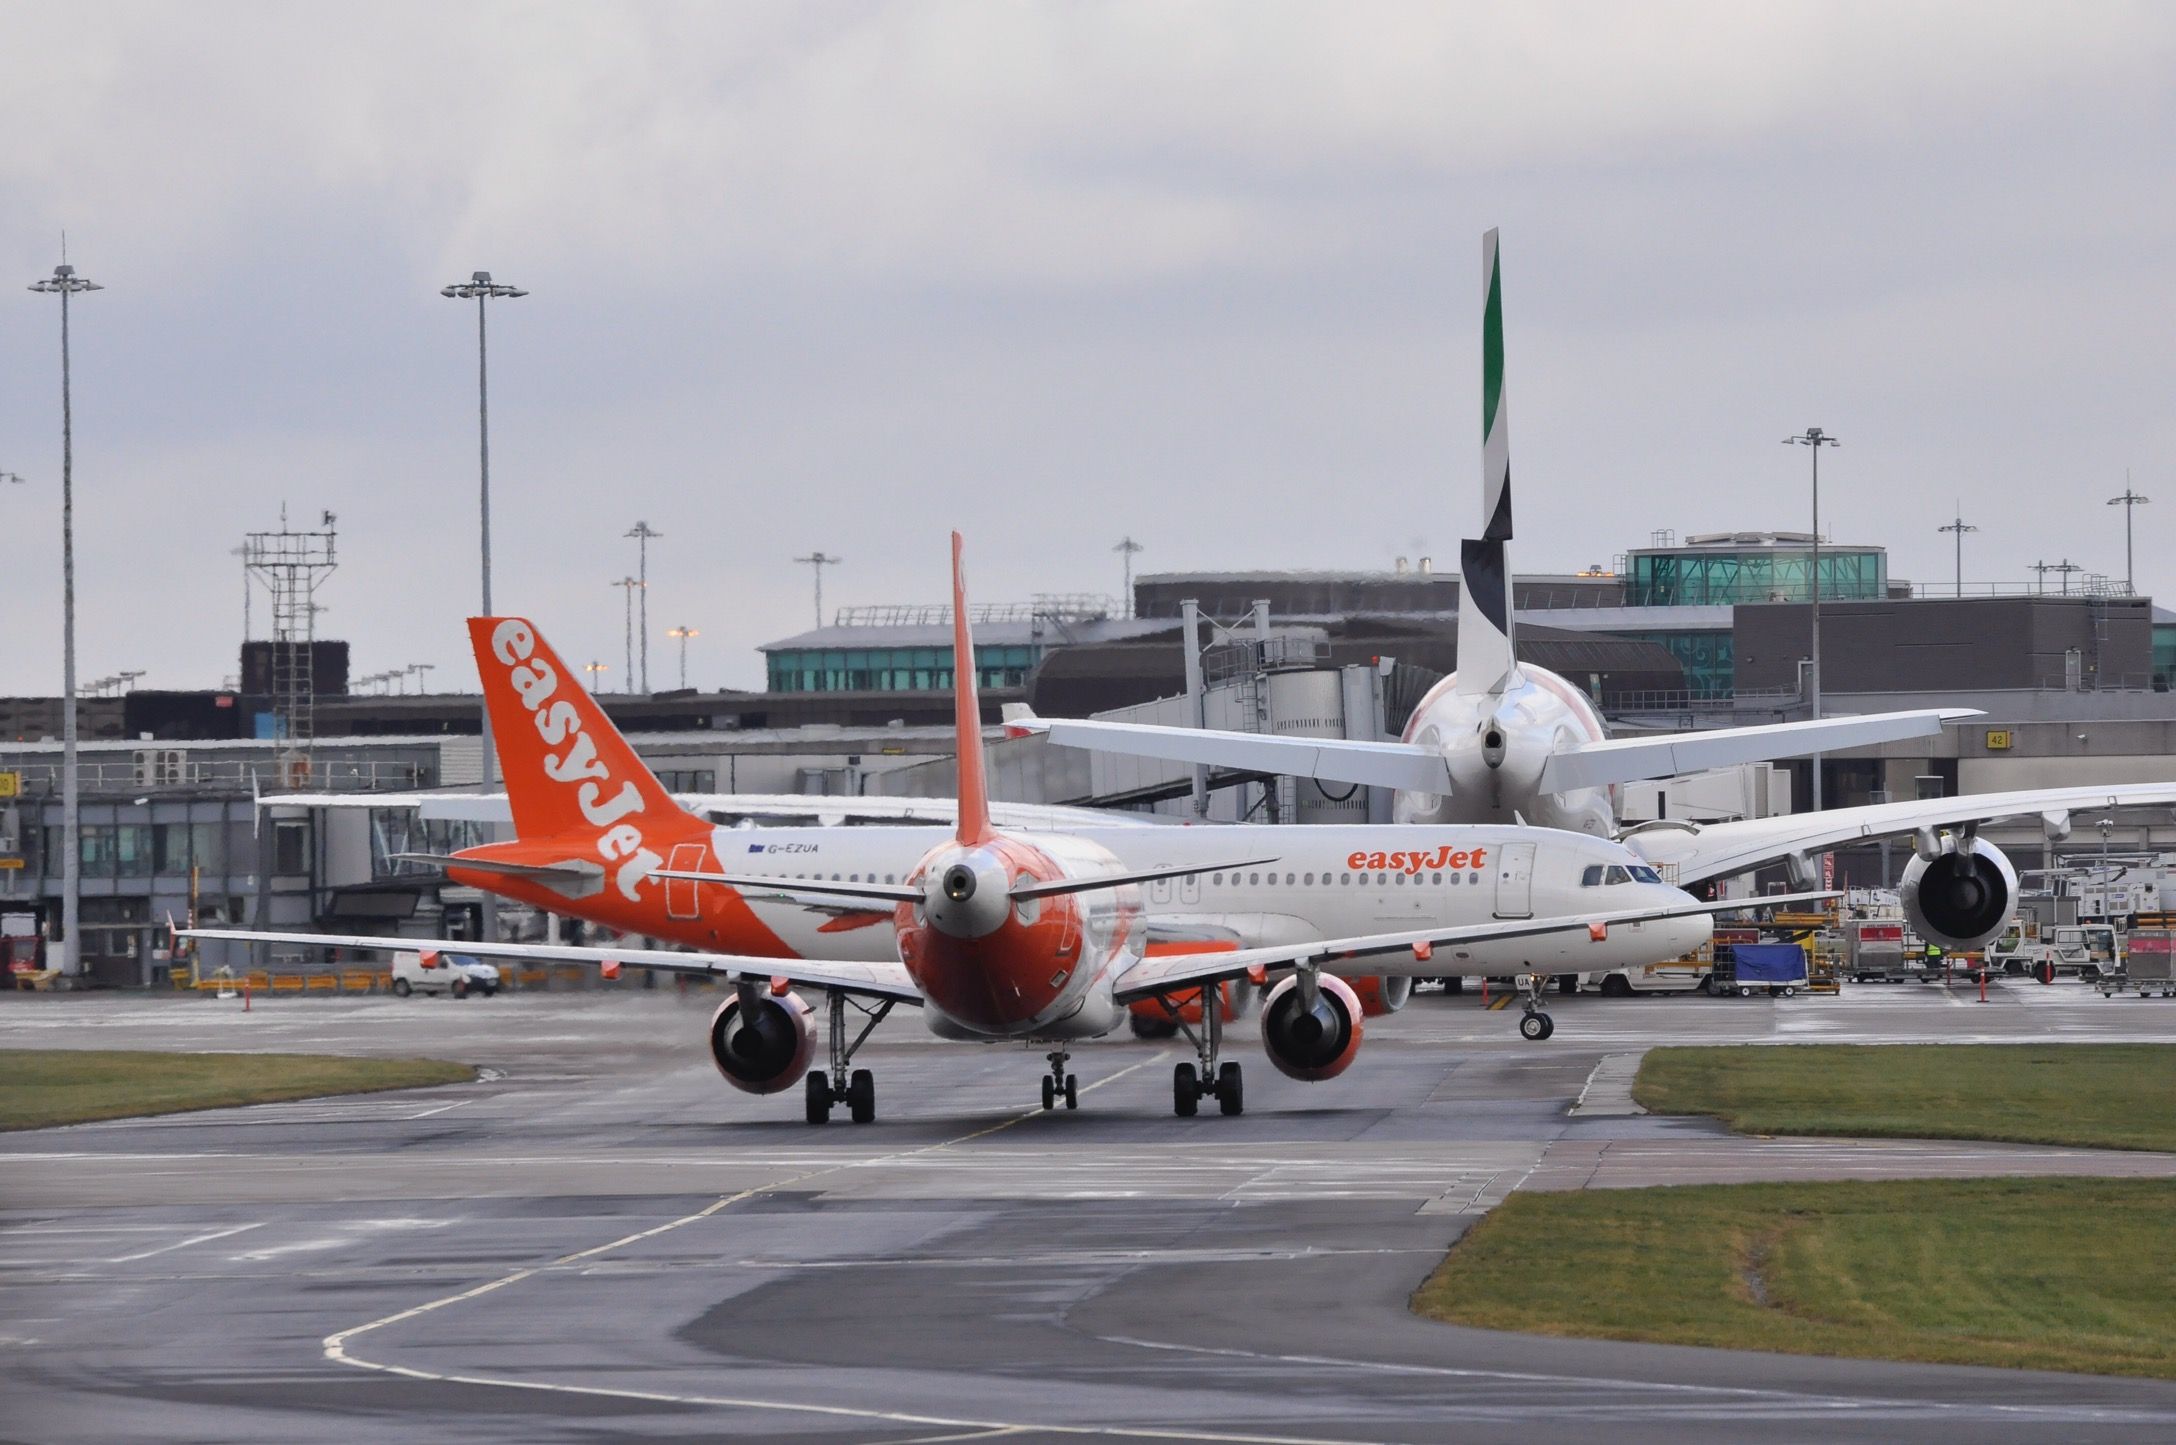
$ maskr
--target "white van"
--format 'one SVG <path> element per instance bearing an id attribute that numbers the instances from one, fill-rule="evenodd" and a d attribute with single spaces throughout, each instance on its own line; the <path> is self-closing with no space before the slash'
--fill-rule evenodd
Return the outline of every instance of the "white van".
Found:
<path id="1" fill-rule="evenodd" d="M 1711 965 L 1697 960 L 1681 959 L 1644 966 L 1580 975 L 1583 988 L 1597 989 L 1602 995 L 1619 997 L 1648 992 L 1701 992 L 1708 988 Z"/>
<path id="2" fill-rule="evenodd" d="M 445 992 L 460 998 L 477 991 L 487 996 L 497 993 L 501 976 L 495 966 L 466 955 L 435 953 L 402 952 L 393 955 L 391 988 L 395 995 L 405 997 L 415 992 L 430 993 Z"/>

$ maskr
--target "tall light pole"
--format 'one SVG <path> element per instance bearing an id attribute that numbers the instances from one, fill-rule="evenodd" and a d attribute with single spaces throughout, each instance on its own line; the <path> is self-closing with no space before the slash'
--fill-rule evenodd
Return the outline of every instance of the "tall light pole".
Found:
<path id="1" fill-rule="evenodd" d="M 699 630 L 688 626 L 677 626 L 669 629 L 667 635 L 679 641 L 679 686 L 682 691 L 687 690 L 687 644 L 690 639 L 700 635 Z"/>
<path id="2" fill-rule="evenodd" d="M 2133 558 L 2133 536 L 2132 525 L 2135 506 L 2149 503 L 2150 499 L 2133 491 L 2126 476 L 2126 493 L 2108 500 L 2107 505 L 2123 505 L 2125 510 L 2126 556 L 2126 590 L 2128 595 L 2137 596 Z"/>
<path id="3" fill-rule="evenodd" d="M 1822 446 L 1837 446 L 1841 443 L 1818 427 L 1809 427 L 1802 433 L 1784 439 L 1784 444 L 1808 445 L 1812 453 L 1812 533 L 1810 581 L 1811 603 L 1811 623 L 1809 683 L 1809 717 L 1817 721 L 1821 714 L 1821 670 L 1820 661 L 1821 541 L 1819 515 L 1818 463 Z M 1822 756 L 1816 753 L 1811 759 L 1811 809 L 1817 812 L 1823 809 Z"/>
<path id="4" fill-rule="evenodd" d="M 814 591 L 815 625 L 819 628 L 823 627 L 822 592 L 822 574 L 824 567 L 839 564 L 845 559 L 829 555 L 819 550 L 809 555 L 792 559 L 798 564 L 811 565 L 814 575 Z"/>
<path id="5" fill-rule="evenodd" d="M 481 610 L 486 617 L 493 614 L 491 583 L 491 515 L 489 473 L 487 303 L 492 299 L 515 299 L 529 294 L 521 288 L 493 281 L 490 272 L 473 271 L 471 281 L 443 286 L 441 295 L 450 299 L 475 300 L 477 307 L 478 337 L 480 506 Z M 482 716 L 480 732 L 482 783 L 489 790 L 495 773 L 494 744 L 487 707 Z M 497 908 L 495 895 L 485 891 L 481 900 L 481 941 L 490 942 L 497 938 Z"/>
<path id="6" fill-rule="evenodd" d="M 70 298 L 75 294 L 103 289 L 64 263 L 56 266 L 52 276 L 30 284 L 31 291 L 60 296 L 63 454 L 62 462 L 63 620 L 63 936 L 62 973 L 71 976 L 80 974 L 80 793 L 76 683 L 72 465 L 72 408 L 70 334 Z"/>
<path id="7" fill-rule="evenodd" d="M 1133 556 L 1145 550 L 1144 545 L 1131 538 L 1129 533 L 1111 549 L 1122 555 L 1124 568 L 1123 599 L 1126 617 L 1131 618 L 1134 614 L 1131 584 L 1131 565 Z"/>
<path id="8" fill-rule="evenodd" d="M 639 579 L 633 576 L 626 576 L 608 585 L 623 591 L 625 607 L 626 691 L 633 693 L 635 685 L 634 627 L 635 593 L 643 585 Z"/>
<path id="9" fill-rule="evenodd" d="M 1967 524 L 1961 516 L 1961 502 L 1956 504 L 1958 511 L 1951 523 L 1938 528 L 1938 532 L 1955 534 L 1956 597 L 1961 598 L 1961 550 L 1963 534 L 1979 531 L 1976 526 Z"/>
<path id="10" fill-rule="evenodd" d="M 638 540 L 638 565 L 637 580 L 641 589 L 640 609 L 640 691 L 647 696 L 649 689 L 647 666 L 647 542 L 665 535 L 651 528 L 647 522 L 639 521 L 623 536 Z M 635 691 L 632 658 L 630 663 L 629 692 Z"/>

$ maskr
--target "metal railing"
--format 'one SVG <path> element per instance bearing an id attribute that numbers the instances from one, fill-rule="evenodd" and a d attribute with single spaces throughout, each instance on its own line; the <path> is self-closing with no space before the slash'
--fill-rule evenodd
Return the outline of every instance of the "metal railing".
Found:
<path id="1" fill-rule="evenodd" d="M 1038 618 L 1067 621 L 1089 621 L 1124 615 L 1118 600 L 1102 594 L 1037 594 L 1031 602 L 970 604 L 969 620 L 974 623 L 1032 622 Z M 928 626 L 950 625 L 953 616 L 950 604 L 932 604 L 876 604 L 840 608 L 834 613 L 832 625 L 840 627 Z"/>
<path id="2" fill-rule="evenodd" d="M 81 758 L 78 768 L 79 785 L 86 793 L 271 792 L 286 790 L 363 792 L 409 790 L 436 785 L 436 766 L 427 762 L 357 761 L 317 758 L 305 765 L 274 759 L 198 759 L 171 749 L 146 749 L 136 758 Z M 18 773 L 23 796 L 60 794 L 63 768 L 58 760 L 7 763 L 6 770 Z"/>

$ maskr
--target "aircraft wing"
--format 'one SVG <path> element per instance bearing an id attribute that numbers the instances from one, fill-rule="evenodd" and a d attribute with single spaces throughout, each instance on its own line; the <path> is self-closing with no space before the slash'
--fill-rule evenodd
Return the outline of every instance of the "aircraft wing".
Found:
<path id="1" fill-rule="evenodd" d="M 675 793 L 675 801 L 692 812 L 782 824 L 833 826 L 844 824 L 950 825 L 956 821 L 957 803 L 952 798 L 920 797 Z M 359 790 L 263 795 L 260 804 L 321 808 L 415 809 L 428 820 L 510 823 L 512 813 L 503 790 L 420 790 L 376 792 Z M 992 819 L 998 826 L 1037 829 L 1099 828 L 1166 825 L 1171 821 L 1144 814 L 1091 808 L 992 801 Z"/>
<path id="2" fill-rule="evenodd" d="M 1657 827 L 1624 835 L 1623 841 L 1653 864 L 1671 867 L 1680 886 L 1735 875 L 1768 863 L 1862 841 L 1908 834 L 1922 828 L 1938 829 L 2037 815 L 2061 824 L 2074 812 L 2176 803 L 2176 783 L 2029 790 L 1872 805 L 1682 828 Z"/>
<path id="3" fill-rule="evenodd" d="M 1053 744 L 1099 752 L 1213 766 L 1234 770 L 1295 776 L 1445 795 L 1451 790 L 1448 766 L 1440 751 L 1407 743 L 1296 737 L 1167 726 L 1017 716 L 1006 723 L 1014 732 L 1046 734 Z"/>
<path id="4" fill-rule="evenodd" d="M 1377 976 L 1436 977 L 1453 970 L 1431 958 L 1433 949 L 1579 930 L 1605 929 L 1609 926 L 1821 901 L 1838 896 L 1832 891 L 1710 902 L 1690 900 L 1674 905 L 1360 936 L 1264 948 L 1160 954 L 1139 959 L 1118 978 L 1114 992 L 1121 1003 L 1247 974 L 1258 968 L 1273 970 L 1315 963 L 1341 972 L 1348 961 L 1367 960 L 1351 972 Z"/>
<path id="5" fill-rule="evenodd" d="M 614 963 L 670 972 L 706 976 L 730 982 L 745 976 L 766 979 L 782 977 L 797 985 L 921 1005 L 923 996 L 900 962 L 821 961 L 654 949 L 483 942 L 464 940 L 215 929 L 177 929 L 176 938 L 348 948 L 386 952 L 452 953 L 484 958 L 601 965 Z"/>
<path id="6" fill-rule="evenodd" d="M 1609 739 L 1552 754 L 1544 765 L 1539 785 L 1543 791 L 1557 793 L 1645 779 L 1668 778 L 1732 765 L 1794 757 L 1938 734 L 1946 722 L 1984 715 L 1977 709 L 1925 709 L 1737 728 L 1697 731 L 1651 737 Z"/>

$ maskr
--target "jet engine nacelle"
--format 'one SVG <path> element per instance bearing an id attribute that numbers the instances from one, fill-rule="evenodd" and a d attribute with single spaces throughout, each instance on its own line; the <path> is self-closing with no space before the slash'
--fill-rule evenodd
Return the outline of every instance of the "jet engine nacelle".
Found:
<path id="1" fill-rule="evenodd" d="M 1364 1010 L 1360 998 L 1346 981 L 1325 973 L 1318 976 L 1314 1009 L 1305 1008 L 1300 977 L 1288 976 L 1271 989 L 1261 1007 L 1261 1030 L 1265 1050 L 1272 1064 L 1284 1075 L 1300 1081 L 1324 1081 L 1343 1073 L 1355 1059 L 1362 1040 Z"/>
<path id="2" fill-rule="evenodd" d="M 1414 984 L 1412 976 L 1365 976 L 1346 980 L 1358 997 L 1364 1017 L 1376 1017 L 1400 1011 L 1410 999 Z"/>
<path id="3" fill-rule="evenodd" d="M 1900 886 L 1901 907 L 1916 934 L 1950 952 L 1972 951 L 1995 939 L 2007 925 L 2019 897 L 2015 870 L 2000 849 L 1976 837 L 1966 839 L 1961 849 L 1954 835 L 1944 835 L 1931 850 L 1924 841 L 1903 875 Z"/>
<path id="4" fill-rule="evenodd" d="M 773 1094 L 796 1086 L 808 1071 L 815 1042 L 813 1016 L 809 1004 L 791 992 L 779 996 L 761 995 L 745 1014 L 739 996 L 727 1000 L 714 1014 L 709 1026 L 709 1050 L 719 1071 L 733 1087 L 755 1094 Z"/>

